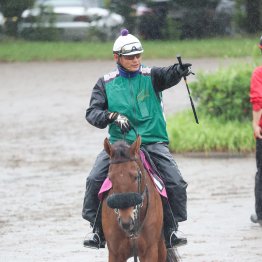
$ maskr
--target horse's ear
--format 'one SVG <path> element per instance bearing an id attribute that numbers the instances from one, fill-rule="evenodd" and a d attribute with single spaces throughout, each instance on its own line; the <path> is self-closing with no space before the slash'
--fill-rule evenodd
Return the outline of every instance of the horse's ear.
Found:
<path id="1" fill-rule="evenodd" d="M 112 150 L 110 142 L 109 142 L 108 138 L 105 138 L 104 143 L 104 148 L 108 155 L 111 157 L 112 154 Z"/>
<path id="2" fill-rule="evenodd" d="M 141 136 L 138 135 L 137 138 L 133 143 L 130 148 L 130 152 L 133 156 L 134 155 L 139 152 L 141 144 Z"/>

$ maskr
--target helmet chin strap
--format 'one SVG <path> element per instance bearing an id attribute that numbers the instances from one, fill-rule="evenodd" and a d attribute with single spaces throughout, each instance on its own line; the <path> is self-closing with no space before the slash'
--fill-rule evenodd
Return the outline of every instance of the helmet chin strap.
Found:
<path id="1" fill-rule="evenodd" d="M 122 66 L 120 62 L 120 55 L 118 55 L 117 64 L 120 66 Z"/>
<path id="2" fill-rule="evenodd" d="M 117 65 L 119 66 L 124 70 L 128 72 L 132 72 L 128 70 L 128 68 L 123 67 L 123 66 L 120 62 L 118 57 Z"/>

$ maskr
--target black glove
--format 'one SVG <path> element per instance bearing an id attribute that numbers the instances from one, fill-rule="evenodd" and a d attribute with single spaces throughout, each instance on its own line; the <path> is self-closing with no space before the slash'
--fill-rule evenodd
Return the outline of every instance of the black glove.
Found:
<path id="1" fill-rule="evenodd" d="M 191 68 L 189 68 L 193 65 L 189 63 L 184 63 L 186 64 L 182 64 L 182 66 L 179 64 L 177 64 L 176 70 L 180 77 L 185 77 L 191 74 L 192 72 L 191 73 Z"/>
<path id="2" fill-rule="evenodd" d="M 108 112 L 107 116 L 109 123 L 113 123 L 114 122 L 120 129 L 123 134 L 128 133 L 132 128 L 131 124 L 127 117 L 116 112 Z"/>

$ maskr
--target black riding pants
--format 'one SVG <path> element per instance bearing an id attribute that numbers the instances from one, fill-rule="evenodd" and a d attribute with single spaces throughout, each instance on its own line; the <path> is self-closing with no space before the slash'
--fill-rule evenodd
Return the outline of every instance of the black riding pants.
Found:
<path id="1" fill-rule="evenodd" d="M 255 206 L 257 217 L 260 219 L 262 219 L 262 139 L 256 139 L 256 160 L 257 170 L 255 178 Z"/>
<path id="2" fill-rule="evenodd" d="M 186 194 L 187 183 L 183 179 L 175 161 L 173 157 L 168 148 L 167 144 L 161 143 L 154 143 L 156 144 L 142 145 L 147 151 L 158 170 L 164 183 L 165 183 L 167 193 L 172 212 L 177 223 L 178 222 L 185 221 L 187 218 L 187 192 Z M 103 150 L 98 156 L 92 169 L 86 181 L 86 189 L 83 206 L 82 214 L 83 218 L 87 220 L 91 223 L 94 223 L 99 203 L 98 194 L 100 188 L 108 173 L 109 163 L 109 158 L 106 152 Z"/>

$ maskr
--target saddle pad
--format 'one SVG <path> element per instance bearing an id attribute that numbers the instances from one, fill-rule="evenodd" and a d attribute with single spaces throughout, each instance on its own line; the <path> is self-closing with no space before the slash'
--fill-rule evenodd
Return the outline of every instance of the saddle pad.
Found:
<path id="1" fill-rule="evenodd" d="M 164 183 L 161 179 L 154 171 L 149 161 L 147 161 L 146 157 L 143 151 L 141 149 L 140 151 L 140 156 L 143 163 L 144 167 L 147 171 L 155 186 L 160 195 L 166 198 L 167 198 L 167 195 Z"/>
<path id="2" fill-rule="evenodd" d="M 160 195 L 166 198 L 167 198 L 167 195 L 165 187 L 163 182 L 159 176 L 157 176 L 153 170 L 153 169 L 149 163 L 146 159 L 145 154 L 140 149 L 140 156 L 143 163 L 144 167 L 147 171 L 155 186 Z M 103 183 L 98 194 L 98 197 L 101 201 L 103 198 L 103 194 L 109 190 L 111 189 L 112 185 L 111 180 L 110 182 L 109 178 L 106 178 Z"/>

